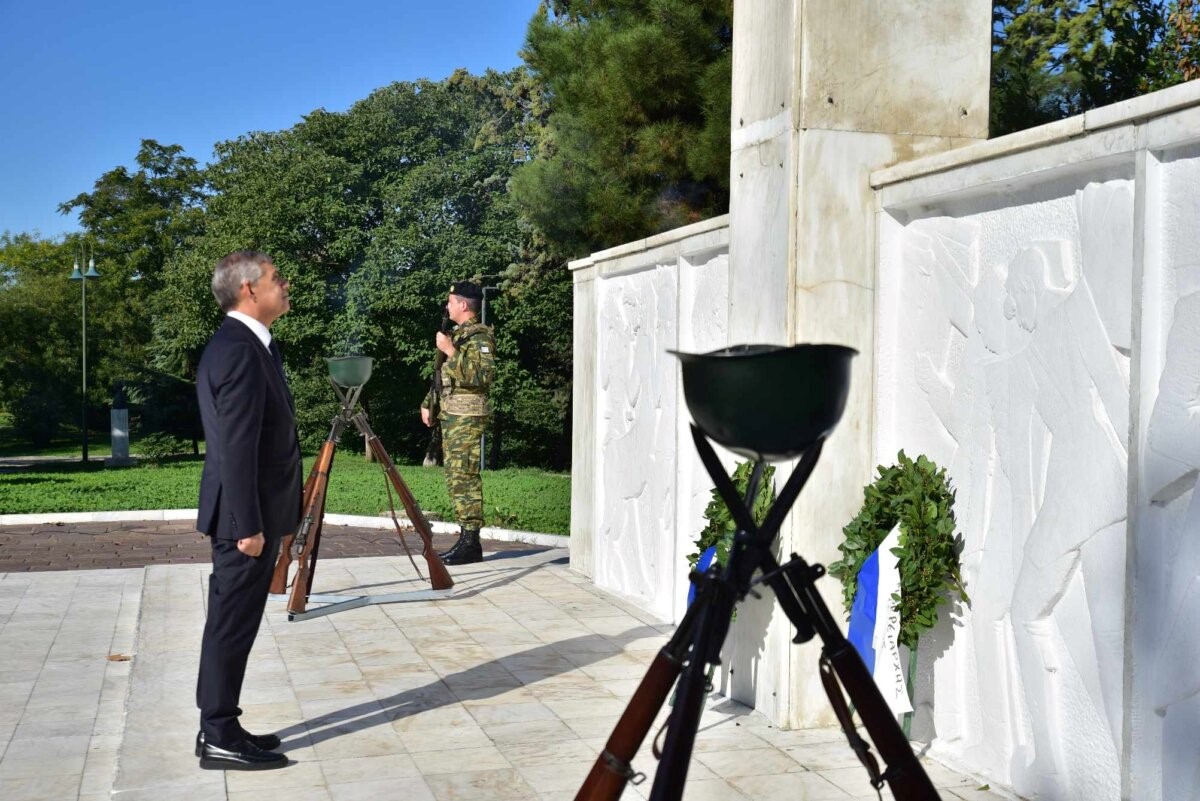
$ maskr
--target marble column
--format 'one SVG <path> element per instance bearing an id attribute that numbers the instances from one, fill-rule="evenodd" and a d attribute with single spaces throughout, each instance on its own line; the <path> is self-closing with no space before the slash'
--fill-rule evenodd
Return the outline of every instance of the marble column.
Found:
<path id="1" fill-rule="evenodd" d="M 841 530 L 861 505 L 862 487 L 870 481 L 875 289 L 875 196 L 868 179 L 871 170 L 987 137 L 991 10 L 987 0 L 743 0 L 735 4 L 731 161 L 729 325 L 730 343 L 836 343 L 858 348 L 849 405 L 809 484 L 780 535 L 782 553 L 796 551 L 815 563 L 837 559 Z M 833 719 L 817 674 L 817 645 L 791 646 L 791 626 L 770 601 L 750 601 L 740 610 L 728 643 L 721 688 L 788 728 L 832 723 Z M 840 586 L 831 578 L 820 583 L 828 606 L 840 614 Z M 780 465 L 780 484 L 792 466 Z"/>

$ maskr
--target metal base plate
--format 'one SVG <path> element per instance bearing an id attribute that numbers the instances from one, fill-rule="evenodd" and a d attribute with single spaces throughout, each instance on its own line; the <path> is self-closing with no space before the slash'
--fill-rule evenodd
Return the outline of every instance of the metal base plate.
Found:
<path id="1" fill-rule="evenodd" d="M 324 605 L 309 609 L 301 613 L 288 612 L 288 621 L 292 622 L 315 618 L 342 611 L 371 605 L 436 600 L 448 598 L 454 595 L 454 589 L 420 590 L 398 593 L 356 596 L 323 594 L 314 593 L 308 596 L 309 605 L 315 603 Z M 268 600 L 281 600 L 286 602 L 289 596 L 285 594 L 270 594 Z"/>

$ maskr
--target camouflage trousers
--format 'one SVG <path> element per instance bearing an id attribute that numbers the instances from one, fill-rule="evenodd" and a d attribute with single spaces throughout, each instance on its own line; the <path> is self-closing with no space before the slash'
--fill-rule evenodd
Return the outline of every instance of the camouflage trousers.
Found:
<path id="1" fill-rule="evenodd" d="M 483 527 L 484 519 L 482 482 L 480 474 L 481 462 L 481 439 L 489 419 L 485 416 L 460 416 L 443 413 L 440 417 L 442 430 L 443 456 L 448 493 L 459 525 L 465 529 L 479 529 Z"/>

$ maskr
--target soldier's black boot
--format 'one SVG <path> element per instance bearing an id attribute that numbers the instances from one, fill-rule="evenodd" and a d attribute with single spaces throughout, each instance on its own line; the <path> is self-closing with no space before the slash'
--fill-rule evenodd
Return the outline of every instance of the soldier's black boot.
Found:
<path id="1" fill-rule="evenodd" d="M 447 555 L 442 561 L 448 565 L 462 565 L 482 562 L 482 549 L 479 529 L 464 529 L 460 544 Z"/>
<path id="2" fill-rule="evenodd" d="M 444 563 L 446 559 L 459 551 L 463 545 L 466 539 L 466 529 L 460 529 L 460 534 L 458 538 L 450 548 L 443 552 L 438 553 L 439 557 Z"/>

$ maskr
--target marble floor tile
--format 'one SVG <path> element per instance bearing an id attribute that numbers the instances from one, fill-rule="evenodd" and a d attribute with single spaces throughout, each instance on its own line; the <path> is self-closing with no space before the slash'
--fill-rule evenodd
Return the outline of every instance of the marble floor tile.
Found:
<path id="1" fill-rule="evenodd" d="M 556 698 L 541 698 L 541 702 L 560 718 L 565 719 L 581 717 L 585 715 L 596 716 L 609 716 L 615 722 L 625 710 L 627 703 L 613 697 L 594 696 L 592 697 L 560 699 Z"/>
<path id="2" fill-rule="evenodd" d="M 60 774 L 65 775 L 82 775 L 91 734 L 80 736 L 68 736 L 33 738 L 20 740 L 14 739 L 10 741 L 0 762 L 0 780 L 26 778 Z"/>
<path id="3" fill-rule="evenodd" d="M 729 783 L 746 796 L 759 801 L 848 801 L 852 796 L 817 774 L 806 772 L 797 773 L 747 776 L 731 778 Z"/>
<path id="4" fill-rule="evenodd" d="M 329 788 L 323 784 L 318 786 L 286 787 L 277 792 L 264 792 L 262 788 L 244 791 L 229 789 L 226 795 L 220 797 L 226 801 L 332 801 L 333 797 Z"/>
<path id="5" fill-rule="evenodd" d="M 848 767 L 854 767 L 860 765 L 857 757 L 846 742 L 826 742 L 800 746 L 789 746 L 781 749 L 808 770 L 817 771 Z"/>
<path id="6" fill-rule="evenodd" d="M 527 784 L 538 794 L 574 790 L 579 790 L 593 766 L 594 760 L 586 761 L 566 761 L 556 764 L 531 765 L 518 767 L 518 771 Z"/>
<path id="7" fill-rule="evenodd" d="M 384 723 L 367 728 L 353 728 L 349 726 L 341 726 L 310 733 L 319 760 L 360 757 L 379 756 L 405 753 L 406 749 L 396 732 Z"/>
<path id="8" fill-rule="evenodd" d="M 413 756 L 428 751 L 441 751 L 451 749 L 475 749 L 493 747 L 493 741 L 479 728 L 460 727 L 449 729 L 403 731 L 398 734 L 408 753 Z"/>
<path id="9" fill-rule="evenodd" d="M 427 777 L 436 775 L 458 773 L 465 771 L 479 771 L 511 768 L 513 766 L 496 747 L 491 745 L 481 748 L 466 748 L 462 747 L 445 750 L 422 751 L 410 755 L 422 775 Z"/>
<path id="10" fill-rule="evenodd" d="M 514 768 L 493 770 L 472 771 L 426 776 L 425 780 L 437 801 L 483 801 L 487 799 L 495 799 L 499 801 L 516 801 L 529 798 L 534 795 L 534 791 Z"/>
<path id="11" fill-rule="evenodd" d="M 570 739 L 556 742 L 532 743 L 517 742 L 504 744 L 498 748 L 512 766 L 520 768 L 550 765 L 561 763 L 585 761 L 591 764 L 598 754 L 585 743 L 579 740 Z"/>
<path id="12" fill-rule="evenodd" d="M 320 767 L 328 786 L 334 786 L 361 781 L 415 777 L 421 774 L 413 757 L 407 754 L 392 754 L 380 756 L 333 759 L 325 759 L 320 762 Z"/>
<path id="13" fill-rule="evenodd" d="M 869 795 L 874 796 L 875 792 L 871 785 L 869 776 L 864 766 L 859 766 L 817 771 L 814 773 L 840 789 L 847 794 L 854 797 Z"/>
<path id="14" fill-rule="evenodd" d="M 227 801 L 227 794 L 222 773 L 212 772 L 214 777 L 222 780 L 199 783 L 183 781 L 149 787 L 118 790 L 112 794 L 111 801 L 174 801 Z"/>
<path id="15" fill-rule="evenodd" d="M 786 754 L 774 748 L 759 748 L 728 751 L 716 751 L 696 752 L 693 758 L 706 766 L 721 778 L 729 778 L 753 775 L 776 775 L 802 771 L 802 767 Z"/>
<path id="16" fill-rule="evenodd" d="M 959 799 L 963 801 L 1000 801 L 1005 797 L 991 791 L 987 785 L 974 785 L 966 787 L 958 787 L 939 790 L 944 801 L 955 801 Z"/>
<path id="17" fill-rule="evenodd" d="M 428 708 L 414 707 L 410 709 L 402 707 L 395 707 L 390 710 L 391 714 L 390 724 L 393 730 L 399 733 L 414 731 L 428 732 L 430 733 L 461 728 L 478 729 L 478 723 L 468 710 L 460 704 L 456 703 Z"/>
<path id="18" fill-rule="evenodd" d="M 561 721 L 555 718 L 550 719 L 504 723 L 483 727 L 484 732 L 499 746 L 516 742 L 549 742 L 572 738 L 576 735 Z"/>
<path id="19" fill-rule="evenodd" d="M 0 774 L 0 797 L 8 801 L 63 801 L 63 799 L 75 799 L 80 792 L 81 774 L 65 773 L 48 771 L 40 775 L 17 777 L 5 777 Z"/>
<path id="20" fill-rule="evenodd" d="M 279 793 L 278 790 L 313 786 L 324 787 L 326 783 L 321 764 L 315 762 L 293 762 L 283 768 L 263 771 L 225 771 L 225 787 L 230 793 L 257 791 L 261 796 L 265 793 L 272 793 L 282 796 L 290 796 L 290 793 Z"/>
<path id="21" fill-rule="evenodd" d="M 468 710 L 480 725 L 485 728 L 503 724 L 552 720 L 557 722 L 558 718 L 551 709 L 538 701 L 522 703 L 485 705 L 470 706 Z"/>

